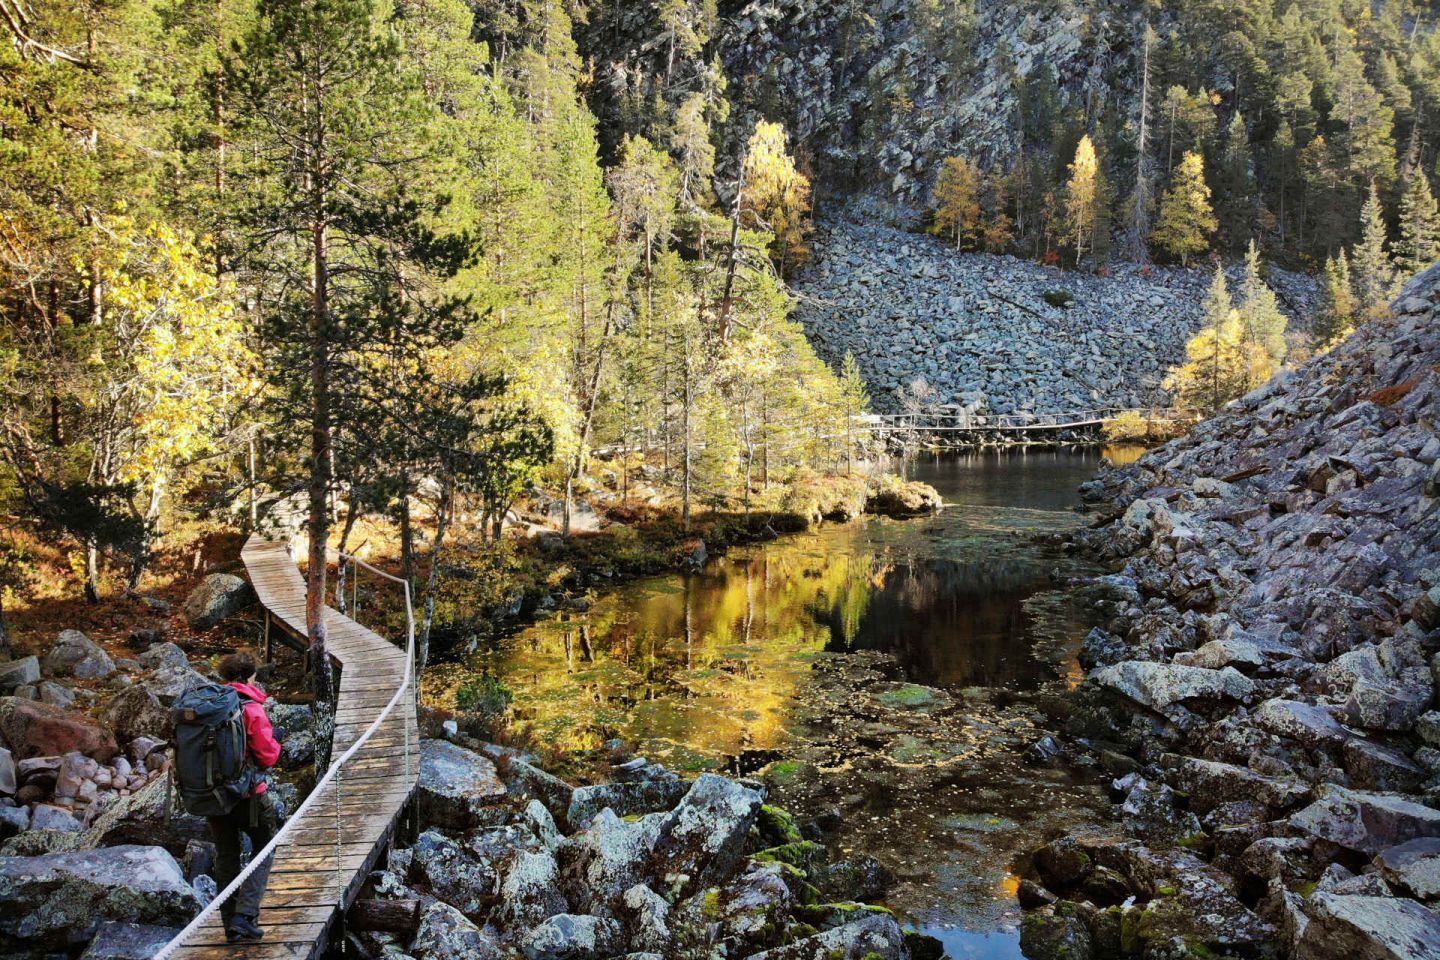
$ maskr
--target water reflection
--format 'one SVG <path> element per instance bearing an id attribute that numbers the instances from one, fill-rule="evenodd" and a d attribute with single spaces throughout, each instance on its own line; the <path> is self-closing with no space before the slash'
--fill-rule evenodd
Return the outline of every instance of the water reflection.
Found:
<path id="1" fill-rule="evenodd" d="M 912 680 L 945 687 L 985 686 L 1025 689 L 1055 675 L 1055 666 L 1031 655 L 1037 634 L 1079 637 L 1086 628 L 1059 604 L 1027 605 L 1059 573 L 1073 572 L 1065 559 L 1039 550 L 1019 533 L 1065 529 L 1076 524 L 1074 488 L 1101 465 L 1098 451 L 997 452 L 929 457 L 905 464 L 908 475 L 935 484 L 947 501 L 946 512 L 930 520 L 901 522 L 878 520 L 824 528 L 713 561 L 699 575 L 662 577 L 618 588 L 586 612 L 537 624 L 479 654 L 462 666 L 440 667 L 427 678 L 427 698 L 447 704 L 463 678 L 483 670 L 499 676 L 514 692 L 514 720 L 532 726 L 539 737 L 561 749 L 593 748 L 612 736 L 624 736 L 656 757 L 689 769 L 716 766 L 742 751 L 780 748 L 786 743 L 790 705 L 818 653 L 875 649 L 895 654 Z"/>

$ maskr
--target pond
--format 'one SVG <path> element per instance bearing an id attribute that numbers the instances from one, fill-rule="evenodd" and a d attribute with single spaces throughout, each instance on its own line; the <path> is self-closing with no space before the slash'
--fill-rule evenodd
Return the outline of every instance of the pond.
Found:
<path id="1" fill-rule="evenodd" d="M 1046 537 L 1081 525 L 1076 487 L 1102 467 L 1102 449 L 1076 448 L 996 450 L 922 457 L 903 464 L 905 474 L 936 486 L 947 503 L 940 516 L 910 521 L 871 519 L 820 528 L 713 559 L 697 574 L 665 576 L 616 587 L 583 613 L 565 613 L 525 628 L 435 678 L 447 686 L 483 670 L 499 678 L 514 693 L 513 718 L 558 748 L 590 749 L 618 735 L 644 754 L 679 770 L 726 770 L 767 775 L 781 804 L 825 822 L 830 846 L 879 858 L 899 880 L 885 903 L 944 942 L 955 959 L 1019 957 L 1013 860 L 1047 835 L 1098 818 L 1107 808 L 1100 775 L 1029 755 L 1046 726 L 1046 710 L 1080 676 L 1074 653 L 1092 622 L 1067 591 L 1065 579 L 1098 571 L 1046 543 Z"/>

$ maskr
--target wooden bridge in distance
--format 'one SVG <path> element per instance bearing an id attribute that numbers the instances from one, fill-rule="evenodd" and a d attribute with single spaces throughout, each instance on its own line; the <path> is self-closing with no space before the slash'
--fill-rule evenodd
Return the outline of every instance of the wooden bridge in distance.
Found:
<path id="1" fill-rule="evenodd" d="M 419 747 L 411 650 L 401 649 L 332 607 L 326 607 L 327 650 L 340 668 L 332 752 L 332 770 L 282 829 L 258 920 L 265 933 L 263 942 L 228 945 L 218 912 L 208 915 L 166 947 L 159 956 L 183 960 L 307 960 L 324 954 L 334 926 L 353 901 L 390 840 L 418 780 Z M 241 555 L 259 601 L 273 625 L 295 637 L 305 637 L 306 584 L 285 543 L 250 536 Z M 402 693 L 389 716 L 371 731 L 377 719 L 398 693 Z M 366 739 L 346 758 L 345 754 L 362 738 Z"/>
<path id="2" fill-rule="evenodd" d="M 1033 413 L 1028 411 L 1010 414 L 978 413 L 956 406 L 942 406 L 898 413 L 864 415 L 855 419 L 882 439 L 931 436 L 957 443 L 969 443 L 981 438 L 1072 433 L 1099 430 L 1122 414 L 1135 413 L 1146 423 L 1160 429 L 1179 423 L 1188 423 L 1194 420 L 1170 409 L 1099 408 L 1074 411 Z"/>

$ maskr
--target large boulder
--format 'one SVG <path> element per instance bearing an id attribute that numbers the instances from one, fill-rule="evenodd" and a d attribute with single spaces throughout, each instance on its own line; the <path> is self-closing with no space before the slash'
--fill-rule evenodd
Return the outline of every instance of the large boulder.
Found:
<path id="1" fill-rule="evenodd" d="M 796 941 L 790 944 L 752 955 L 748 960 L 863 960 L 903 960 L 907 955 L 904 934 L 894 918 L 887 914 L 868 914 L 861 919 Z"/>
<path id="2" fill-rule="evenodd" d="M 79 960 L 149 960 L 180 931 L 178 927 L 108 921 L 101 924 L 94 938 Z"/>
<path id="3" fill-rule="evenodd" d="M 1145 707 L 1157 710 L 1184 701 L 1195 700 L 1244 699 L 1255 690 L 1254 682 L 1230 666 L 1219 670 L 1131 660 L 1100 668 L 1092 672 L 1089 677 L 1092 682 L 1121 694 Z"/>
<path id="4" fill-rule="evenodd" d="M 160 847 L 127 845 L 99 850 L 59 853 L 29 857 L 0 857 L 0 900 L 7 908 L 0 912 L 0 934 L 31 947 L 59 949 L 88 942 L 105 920 L 183 927 L 200 908 L 200 902 L 174 857 Z"/>
<path id="5" fill-rule="evenodd" d="M 1418 837 L 1440 837 L 1440 810 L 1391 794 L 1368 792 L 1328 786 L 1319 798 L 1290 817 L 1289 822 L 1291 827 L 1369 856 Z"/>
<path id="6" fill-rule="evenodd" d="M 1411 840 L 1388 849 L 1375 857 L 1374 861 L 1390 885 L 1418 899 L 1428 901 L 1440 899 L 1440 838 L 1425 837 Z"/>
<path id="7" fill-rule="evenodd" d="M 563 840 L 555 852 L 561 869 L 563 889 L 574 909 L 607 914 L 613 913 L 625 891 L 648 878 L 650 859 L 658 841 L 664 814 L 646 815 L 633 822 L 624 821 L 607 809 L 598 814 L 585 829 Z"/>
<path id="8" fill-rule="evenodd" d="M 1194 758 L 1187 758 L 1181 762 L 1177 771 L 1177 785 L 1190 794 L 1194 811 L 1203 815 L 1223 803 L 1246 800 L 1256 801 L 1276 811 L 1286 810 L 1309 798 L 1309 787 L 1297 781 L 1269 777 L 1236 765 Z"/>
<path id="9" fill-rule="evenodd" d="M 482 811 L 506 797 L 506 787 L 499 777 L 494 763 L 486 757 L 444 740 L 427 739 L 421 741 L 418 801 L 421 818 L 426 822 L 446 829 L 463 830 L 472 828 L 480 823 Z"/>
<path id="10" fill-rule="evenodd" d="M 500 888 L 500 919 L 504 926 L 512 928 L 525 928 L 532 927 L 553 916 L 567 912 L 568 906 L 559 884 L 558 865 L 549 851 L 522 851 L 515 856 Z"/>
<path id="11" fill-rule="evenodd" d="M 0 698 L 0 735 L 19 759 L 59 755 L 78 751 L 105 763 L 119 751 L 114 736 L 108 729 L 82 715 L 69 713 L 35 701 L 16 697 Z"/>
<path id="12" fill-rule="evenodd" d="M 115 664 L 106 651 L 80 631 L 68 629 L 61 632 L 44 661 L 44 670 L 51 675 L 70 675 L 80 679 L 94 679 L 108 676 L 115 671 Z"/>
<path id="13" fill-rule="evenodd" d="M 1031 960 L 1089 960 L 1093 952 L 1092 940 L 1087 924 L 1072 910 L 1061 910 L 1053 911 L 1039 911 L 1025 915 L 1021 924 L 1020 944 L 1023 955 Z"/>
<path id="14" fill-rule="evenodd" d="M 134 685 L 123 690 L 108 701 L 101 712 L 101 718 L 114 733 L 120 742 L 127 743 L 138 737 L 145 736 L 160 738 L 168 737 L 171 724 L 169 711 L 148 688 L 142 685 Z"/>
<path id="15" fill-rule="evenodd" d="M 38 684 L 41 678 L 41 671 L 38 656 L 28 656 L 20 659 L 0 663 L 0 693 L 8 694 L 18 687 Z"/>
<path id="16" fill-rule="evenodd" d="M 1440 916 L 1411 900 L 1386 897 L 1348 896 L 1316 892 L 1305 906 L 1308 922 L 1294 953 L 1296 960 L 1440 960 Z"/>
<path id="17" fill-rule="evenodd" d="M 720 776 L 705 773 L 697 779 L 680 803 L 661 820 L 654 855 L 654 872 L 665 886 L 687 892 L 732 874 L 742 856 L 746 838 L 763 802 L 762 793 Z"/>
<path id="18" fill-rule="evenodd" d="M 480 929 L 456 909 L 443 902 L 430 900 L 422 908 L 418 927 L 410 952 L 417 960 L 499 960 L 503 955 L 499 945 L 487 932 Z"/>
<path id="19" fill-rule="evenodd" d="M 1257 724 L 1267 732 L 1294 740 L 1309 748 L 1337 746 L 1345 741 L 1350 735 L 1324 706 L 1294 700 L 1272 699 L 1260 704 L 1255 710 L 1254 717 Z"/>
<path id="20" fill-rule="evenodd" d="M 182 607 L 182 612 L 191 628 L 198 630 L 209 630 L 255 601 L 254 591 L 246 581 L 232 574 L 217 573 L 209 575 L 189 594 Z"/>
<path id="21" fill-rule="evenodd" d="M 476 857 L 453 840 L 434 830 L 428 830 L 419 837 L 411 849 L 410 879 L 421 882 L 435 895 L 458 909 L 468 917 L 481 918 L 494 902 L 498 892 L 499 874 L 495 864 Z"/>
<path id="22" fill-rule="evenodd" d="M 153 844 L 162 846 L 177 858 L 182 857 L 191 841 L 208 841 L 211 837 L 206 819 L 185 812 L 177 798 L 169 797 L 167 778 L 161 776 L 130 795 L 111 800 L 91 823 L 85 835 L 84 845 L 88 847 L 104 847 L 125 844 Z"/>
<path id="23" fill-rule="evenodd" d="M 621 928 L 615 920 L 585 915 L 560 914 L 551 917 L 529 930 L 521 941 L 521 949 L 528 960 L 597 960 L 614 955 L 621 947 Z"/>
<path id="24" fill-rule="evenodd" d="M 16 793 L 18 788 L 17 767 L 12 752 L 8 749 L 0 747 L 0 795 L 10 796 Z"/>
<path id="25" fill-rule="evenodd" d="M 677 778 L 605 783 L 575 788 L 566 815 L 570 828 L 579 829 L 603 809 L 608 808 L 622 817 L 672 809 L 690 788 L 687 782 Z"/>

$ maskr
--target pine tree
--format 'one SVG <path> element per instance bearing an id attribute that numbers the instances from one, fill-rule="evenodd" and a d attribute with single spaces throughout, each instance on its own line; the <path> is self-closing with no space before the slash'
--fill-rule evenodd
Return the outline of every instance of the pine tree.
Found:
<path id="1" fill-rule="evenodd" d="M 1361 241 L 1351 252 L 1351 266 L 1357 303 L 1365 318 L 1374 318 L 1385 314 L 1395 293 L 1395 271 L 1387 251 L 1387 239 L 1383 211 L 1377 185 L 1372 180 L 1368 198 L 1361 211 Z"/>
<path id="2" fill-rule="evenodd" d="M 1440 214 L 1426 174 L 1418 167 L 1411 170 L 1400 203 L 1400 237 L 1394 248 L 1396 263 L 1404 277 L 1411 276 L 1427 268 L 1440 258 Z"/>
<path id="3" fill-rule="evenodd" d="M 972 159 L 960 157 L 945 158 L 933 191 L 932 201 L 934 205 L 933 223 L 931 229 L 934 234 L 949 239 L 957 249 L 972 248 L 983 229 L 981 204 L 982 172 Z"/>
<path id="4" fill-rule="evenodd" d="M 1210 206 L 1210 190 L 1204 179 L 1203 161 L 1198 153 L 1187 152 L 1177 167 L 1174 180 L 1162 199 L 1159 221 L 1151 239 L 1173 256 L 1178 256 L 1186 266 L 1191 255 L 1203 252 L 1209 248 L 1209 237 L 1219 226 Z"/>
<path id="5" fill-rule="evenodd" d="M 1149 263 L 1147 243 L 1152 230 L 1152 219 L 1154 204 L 1154 167 L 1151 155 L 1151 53 L 1157 38 L 1152 26 L 1147 22 L 1142 37 L 1141 96 L 1137 109 L 1135 148 L 1136 155 L 1135 186 L 1129 201 L 1129 247 L 1130 259 L 1138 263 Z"/>
<path id="6" fill-rule="evenodd" d="M 1229 124 L 1218 170 L 1220 193 L 1216 210 L 1222 233 L 1230 249 L 1238 247 L 1242 238 L 1249 237 L 1253 229 L 1255 205 L 1255 185 L 1251 167 L 1251 157 L 1247 129 L 1242 115 L 1237 110 Z"/>

